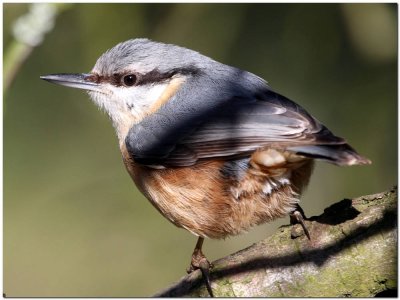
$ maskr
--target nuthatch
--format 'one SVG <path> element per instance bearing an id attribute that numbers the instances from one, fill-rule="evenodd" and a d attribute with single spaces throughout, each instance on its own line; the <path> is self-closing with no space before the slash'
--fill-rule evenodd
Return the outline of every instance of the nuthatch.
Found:
<path id="1" fill-rule="evenodd" d="M 44 80 L 71 87 L 87 90 L 93 101 L 109 115 L 117 134 L 124 163 L 135 184 L 161 214 L 175 225 L 186 229 L 199 237 L 191 261 L 190 270 L 201 269 L 211 295 L 208 273 L 210 265 L 201 250 L 204 238 L 219 239 L 245 232 L 250 227 L 290 215 L 293 222 L 301 223 L 308 237 L 308 232 L 303 222 L 304 216 L 298 204 L 299 198 L 311 175 L 314 158 L 342 166 L 371 163 L 368 159 L 361 156 L 341 138 L 334 135 L 322 124 L 297 104 L 272 90 L 263 79 L 253 74 L 218 62 L 197 52 L 170 44 L 165 44 L 143 39 L 134 39 L 119 44 L 102 55 L 89 74 L 58 74 L 42 76 Z"/>

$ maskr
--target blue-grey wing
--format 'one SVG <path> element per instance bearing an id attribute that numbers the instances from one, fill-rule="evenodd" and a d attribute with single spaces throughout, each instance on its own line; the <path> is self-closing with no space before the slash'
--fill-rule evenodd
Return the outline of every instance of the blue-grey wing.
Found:
<path id="1" fill-rule="evenodd" d="M 340 146 L 343 151 L 348 146 L 343 139 L 335 136 L 324 126 L 299 107 L 291 105 L 294 110 L 287 107 L 282 101 L 287 104 L 287 99 L 275 93 L 268 92 L 268 97 L 275 97 L 275 101 L 280 98 L 281 103 L 258 99 L 250 101 L 246 99 L 232 99 L 232 103 L 202 124 L 193 132 L 180 141 L 169 155 L 163 164 L 173 166 L 185 166 L 209 159 L 231 159 L 250 155 L 258 149 L 269 147 L 292 150 L 307 155 L 310 146 L 314 146 L 308 156 L 316 158 L 329 158 L 333 155 L 325 150 L 319 157 L 314 147 L 323 145 L 329 147 L 335 146 L 332 154 L 336 152 L 336 147 Z M 344 157 L 336 155 L 331 162 L 341 161 Z"/>
<path id="2" fill-rule="evenodd" d="M 242 84 L 239 88 L 234 82 L 224 81 L 218 83 L 219 89 L 212 88 L 214 81 L 208 83 L 203 80 L 195 85 L 195 90 L 183 90 L 180 95 L 171 100 L 157 112 L 144 120 L 131 129 L 126 139 L 127 149 L 136 162 L 147 165 L 154 165 L 172 167 L 190 166 L 203 161 L 213 159 L 226 160 L 249 156 L 258 149 L 268 147 L 292 150 L 306 156 L 324 159 L 339 164 L 348 164 L 356 153 L 343 139 L 335 136 L 324 126 L 298 105 L 290 100 L 270 90 L 263 81 L 254 84 L 254 79 L 243 88 L 243 84 L 246 78 L 236 78 L 243 79 Z"/>

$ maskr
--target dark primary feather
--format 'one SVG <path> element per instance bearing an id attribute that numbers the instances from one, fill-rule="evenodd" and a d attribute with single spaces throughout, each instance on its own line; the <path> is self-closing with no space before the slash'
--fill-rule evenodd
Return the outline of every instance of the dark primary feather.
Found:
<path id="1" fill-rule="evenodd" d="M 190 84 L 186 84 L 175 96 L 154 114 L 149 116 L 130 130 L 126 139 L 127 149 L 136 162 L 147 165 L 158 165 L 170 167 L 190 166 L 204 160 L 215 159 L 229 160 L 234 158 L 250 156 L 257 149 L 267 147 L 283 148 L 314 158 L 324 159 L 336 164 L 367 163 L 343 139 L 335 136 L 324 126 L 294 102 L 270 90 L 263 80 L 250 73 L 229 67 L 228 69 L 214 70 L 213 74 L 218 74 L 212 77 L 206 74 L 189 78 Z M 230 76 L 225 76 L 229 69 Z"/>

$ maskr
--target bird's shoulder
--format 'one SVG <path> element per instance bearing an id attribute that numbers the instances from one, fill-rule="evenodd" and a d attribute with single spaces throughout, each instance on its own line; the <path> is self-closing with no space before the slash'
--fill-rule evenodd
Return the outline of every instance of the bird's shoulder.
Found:
<path id="1" fill-rule="evenodd" d="M 263 79 L 251 73 L 233 68 L 226 70 L 217 68 L 213 74 L 190 78 L 191 82 L 186 82 L 172 98 L 161 106 L 156 112 L 148 116 L 131 128 L 125 140 L 128 151 L 137 162 L 148 165 L 181 166 L 193 165 L 202 160 L 215 159 L 229 159 L 251 155 L 256 150 L 263 147 L 284 147 L 292 145 L 305 145 L 320 142 L 334 143 L 342 142 L 299 105 L 285 97 L 273 91 Z"/>

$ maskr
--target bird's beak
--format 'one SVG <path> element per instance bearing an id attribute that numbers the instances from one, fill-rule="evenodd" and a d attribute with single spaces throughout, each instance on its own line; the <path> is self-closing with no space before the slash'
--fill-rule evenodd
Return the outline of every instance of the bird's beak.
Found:
<path id="1" fill-rule="evenodd" d="M 100 84 L 93 81 L 93 75 L 87 74 L 81 73 L 83 74 L 55 74 L 40 76 L 41 79 L 57 84 L 69 87 L 87 90 L 96 91 L 100 92 Z"/>

